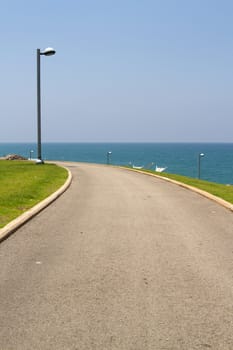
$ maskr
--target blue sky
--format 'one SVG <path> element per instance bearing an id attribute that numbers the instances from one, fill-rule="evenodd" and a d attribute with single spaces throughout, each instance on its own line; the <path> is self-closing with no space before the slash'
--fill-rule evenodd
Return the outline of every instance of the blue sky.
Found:
<path id="1" fill-rule="evenodd" d="M 0 20 L 1 66 L 0 90 L 1 94 L 0 113 L 1 119 L 0 142 L 36 142 L 37 129 L 36 122 L 36 48 L 54 47 L 57 51 L 55 56 L 41 58 L 42 114 L 42 141 L 49 142 L 233 142 L 233 2 L 224 0 L 141 0 L 39 0 L 0 0 L 1 5 Z"/>

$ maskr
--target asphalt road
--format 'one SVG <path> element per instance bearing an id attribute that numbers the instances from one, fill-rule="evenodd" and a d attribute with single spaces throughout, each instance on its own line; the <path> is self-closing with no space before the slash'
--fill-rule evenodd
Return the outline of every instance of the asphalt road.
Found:
<path id="1" fill-rule="evenodd" d="M 11 236 L 0 244 L 0 350 L 69 350 L 73 349 L 82 350 L 152 350 L 233 349 L 233 217 L 232 212 L 195 193 L 159 179 L 108 166 L 73 163 L 69 165 L 74 177 L 72 185 L 59 199 Z"/>

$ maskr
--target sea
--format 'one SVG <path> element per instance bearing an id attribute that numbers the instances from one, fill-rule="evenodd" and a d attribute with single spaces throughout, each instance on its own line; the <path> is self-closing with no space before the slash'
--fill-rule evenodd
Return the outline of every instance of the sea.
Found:
<path id="1" fill-rule="evenodd" d="M 200 178 L 208 181 L 225 184 L 233 184 L 233 143 L 42 143 L 42 156 L 43 160 L 52 160 L 95 163 L 102 164 L 109 163 L 113 165 L 133 166 L 146 168 L 154 170 L 156 166 L 161 167 L 166 167 L 165 172 L 197 178 L 200 170 Z M 18 154 L 27 158 L 31 158 L 35 159 L 37 155 L 37 147 L 36 143 L 0 143 L 0 157 L 10 154 Z M 201 152 L 204 156 L 200 157 Z"/>

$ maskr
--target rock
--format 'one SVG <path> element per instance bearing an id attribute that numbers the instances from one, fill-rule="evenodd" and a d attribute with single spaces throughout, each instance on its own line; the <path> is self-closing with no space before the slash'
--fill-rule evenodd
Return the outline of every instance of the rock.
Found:
<path id="1" fill-rule="evenodd" d="M 5 159 L 6 160 L 27 160 L 27 159 L 19 155 L 15 154 L 10 154 L 6 156 Z"/>

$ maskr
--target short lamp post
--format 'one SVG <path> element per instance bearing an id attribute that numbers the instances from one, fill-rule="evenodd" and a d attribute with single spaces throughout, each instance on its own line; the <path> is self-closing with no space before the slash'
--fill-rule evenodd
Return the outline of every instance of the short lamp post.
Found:
<path id="1" fill-rule="evenodd" d="M 112 153 L 113 152 L 109 151 L 107 153 L 107 163 L 109 166 L 110 162 L 110 156 Z"/>
<path id="2" fill-rule="evenodd" d="M 41 85 L 40 66 L 40 57 L 41 55 L 48 56 L 54 55 L 56 52 L 53 48 L 47 48 L 43 51 L 42 51 L 39 49 L 37 49 L 37 162 L 39 163 L 43 163 L 42 157 L 41 146 Z"/>
<path id="3" fill-rule="evenodd" d="M 199 153 L 198 158 L 198 179 L 200 179 L 201 175 L 201 158 L 204 157 L 204 153 Z"/>
<path id="4" fill-rule="evenodd" d="M 32 158 L 32 153 L 34 153 L 34 151 L 32 150 L 30 150 L 30 161 Z"/>

